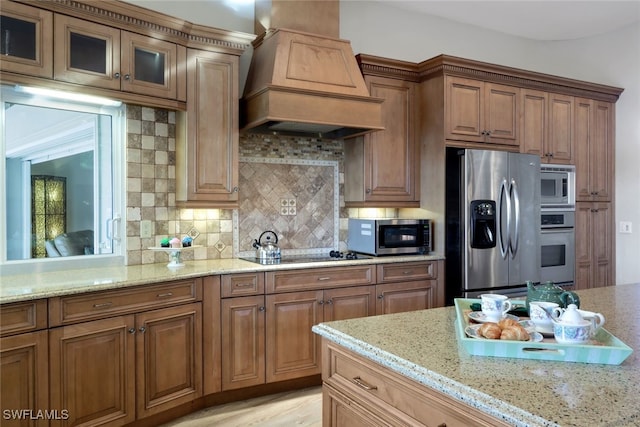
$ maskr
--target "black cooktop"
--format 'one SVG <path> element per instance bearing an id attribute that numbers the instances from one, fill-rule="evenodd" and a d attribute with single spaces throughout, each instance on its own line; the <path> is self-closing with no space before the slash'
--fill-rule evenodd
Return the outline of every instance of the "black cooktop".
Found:
<path id="1" fill-rule="evenodd" d="M 370 259 L 374 257 L 353 252 L 347 252 L 345 253 L 337 251 L 332 251 L 328 254 L 308 255 L 285 255 L 278 259 L 260 259 L 253 257 L 243 257 L 240 259 L 264 265 L 288 264 L 301 263 L 325 262 L 364 259 Z"/>

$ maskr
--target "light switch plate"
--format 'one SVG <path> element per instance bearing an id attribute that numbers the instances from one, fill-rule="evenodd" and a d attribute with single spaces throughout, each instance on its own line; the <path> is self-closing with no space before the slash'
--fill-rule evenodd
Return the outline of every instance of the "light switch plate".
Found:
<path id="1" fill-rule="evenodd" d="M 631 234 L 632 232 L 632 222 L 628 221 L 620 221 L 619 230 L 620 233 Z"/>

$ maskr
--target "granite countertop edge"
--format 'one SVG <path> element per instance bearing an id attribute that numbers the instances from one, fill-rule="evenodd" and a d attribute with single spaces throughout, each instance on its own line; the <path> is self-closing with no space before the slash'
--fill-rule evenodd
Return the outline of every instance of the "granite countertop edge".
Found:
<path id="1" fill-rule="evenodd" d="M 443 376 L 372 345 L 357 339 L 321 323 L 312 327 L 313 332 L 325 338 L 381 365 L 397 373 L 413 380 L 421 384 L 441 392 L 459 401 L 496 418 L 518 427 L 560 427 L 554 423 L 532 414 L 519 408 Z"/>
<path id="2" fill-rule="evenodd" d="M 180 268 L 170 268 L 164 263 L 106 267 L 70 270 L 39 272 L 12 275 L 0 274 L 0 304 L 4 304 L 90 292 L 110 290 L 180 280 L 185 280 L 213 275 L 257 272 L 261 272 L 360 265 L 444 260 L 444 256 L 437 254 L 429 255 L 404 255 L 353 260 L 307 262 L 271 265 L 263 265 L 237 258 L 213 260 L 203 260 L 185 261 L 185 266 Z"/>

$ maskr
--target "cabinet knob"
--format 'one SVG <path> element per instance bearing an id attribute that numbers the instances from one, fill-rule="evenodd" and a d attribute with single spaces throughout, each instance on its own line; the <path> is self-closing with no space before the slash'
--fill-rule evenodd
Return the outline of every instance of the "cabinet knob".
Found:
<path id="1" fill-rule="evenodd" d="M 321 300 L 319 301 L 318 302 L 319 305 L 324 305 L 324 301 Z"/>
<path id="2" fill-rule="evenodd" d="M 120 79 L 120 73 L 116 72 L 114 75 L 115 80 L 116 79 Z"/>
<path id="3" fill-rule="evenodd" d="M 383 294 L 379 294 L 377 298 L 381 300 L 382 298 L 383 300 L 384 296 Z"/>
<path id="4" fill-rule="evenodd" d="M 370 194 L 371 193 L 371 189 L 369 188 L 367 188 L 366 191 L 367 194 Z"/>
<path id="5" fill-rule="evenodd" d="M 232 190 L 234 193 L 238 193 L 239 191 L 239 186 L 238 188 L 237 186 L 232 189 Z"/>
<path id="6" fill-rule="evenodd" d="M 128 331 L 130 334 L 134 334 L 136 331 L 136 329 L 135 328 L 132 328 L 128 329 Z"/>
<path id="7" fill-rule="evenodd" d="M 330 299 L 326 301 L 326 304 L 331 305 L 332 305 L 333 302 L 332 299 Z"/>
<path id="8" fill-rule="evenodd" d="M 261 312 L 265 312 L 266 310 L 267 309 L 263 306 L 262 306 L 257 309 Z"/>
<path id="9" fill-rule="evenodd" d="M 124 76 L 124 80 L 128 81 L 129 79 L 130 81 L 130 74 L 125 74 Z"/>
<path id="10" fill-rule="evenodd" d="M 139 328 L 139 330 L 142 334 L 143 333 L 146 331 L 146 327 L 143 326 Z"/>

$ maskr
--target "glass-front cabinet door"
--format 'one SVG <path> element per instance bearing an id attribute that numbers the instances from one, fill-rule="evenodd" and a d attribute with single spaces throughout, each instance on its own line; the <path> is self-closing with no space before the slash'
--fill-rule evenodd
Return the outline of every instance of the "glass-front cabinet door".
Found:
<path id="1" fill-rule="evenodd" d="M 54 79 L 73 83 L 138 93 L 146 95 L 175 99 L 177 86 L 178 52 L 177 46 L 172 43 L 98 24 L 91 23 L 67 16 L 55 15 L 55 31 L 56 41 L 54 67 Z"/>
<path id="2" fill-rule="evenodd" d="M 122 30 L 122 52 L 121 56 L 122 72 L 122 90 L 172 99 L 176 99 L 178 60 L 178 49 L 184 55 L 183 62 L 186 61 L 186 49 L 173 43 L 128 32 Z"/>
<path id="3" fill-rule="evenodd" d="M 55 14 L 54 79 L 73 83 L 120 90 L 120 30 L 70 17 Z"/>
<path id="4" fill-rule="evenodd" d="M 3 1 L 0 10 L 0 69 L 4 71 L 13 72 L 35 76 L 51 78 L 53 74 L 52 60 L 53 50 L 53 13 L 13 2 Z"/>

